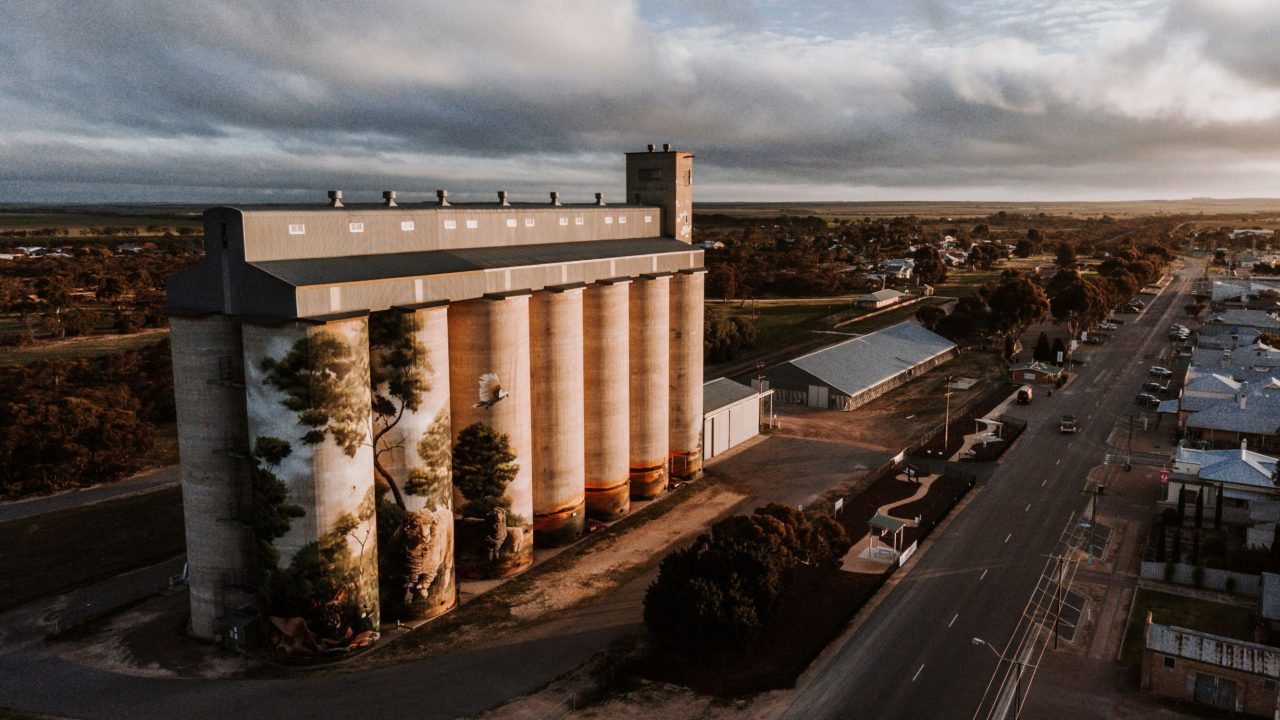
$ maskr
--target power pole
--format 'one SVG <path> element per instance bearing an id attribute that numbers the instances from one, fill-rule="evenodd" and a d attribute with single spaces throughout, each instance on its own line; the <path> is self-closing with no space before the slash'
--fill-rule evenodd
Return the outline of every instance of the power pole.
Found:
<path id="1" fill-rule="evenodd" d="M 1133 435 L 1134 417 L 1132 412 L 1129 417 L 1128 435 L 1126 445 L 1126 456 L 1125 471 L 1131 471 L 1132 467 L 1132 447 Z"/>
<path id="2" fill-rule="evenodd" d="M 949 375 L 946 380 L 947 384 L 944 392 L 945 400 L 944 431 L 944 461 L 946 458 L 946 452 L 949 445 L 949 405 L 952 392 L 951 381 L 953 376 Z"/>

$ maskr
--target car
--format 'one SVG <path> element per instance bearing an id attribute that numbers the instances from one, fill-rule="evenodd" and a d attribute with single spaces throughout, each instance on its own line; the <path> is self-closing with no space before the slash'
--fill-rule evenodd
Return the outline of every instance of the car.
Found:
<path id="1" fill-rule="evenodd" d="M 1153 395 L 1148 393 L 1140 393 L 1135 397 L 1135 401 L 1137 404 L 1149 407 L 1157 407 L 1161 403 L 1160 399 Z"/>
<path id="2" fill-rule="evenodd" d="M 1149 374 L 1150 376 L 1167 378 L 1172 376 L 1173 372 L 1169 369 L 1161 366 L 1151 366 L 1149 369 Z"/>
<path id="3" fill-rule="evenodd" d="M 1185 326 L 1176 323 L 1170 326 L 1170 332 L 1185 331 L 1189 331 L 1189 329 Z"/>
<path id="4" fill-rule="evenodd" d="M 1165 388 L 1159 383 L 1154 381 L 1150 381 L 1143 384 L 1142 389 L 1148 393 L 1154 394 L 1162 392 Z"/>
<path id="5" fill-rule="evenodd" d="M 1128 304 L 1136 306 L 1140 308 L 1145 308 L 1145 302 L 1135 299 L 1128 302 L 1130 303 Z"/>
<path id="6" fill-rule="evenodd" d="M 1068 433 L 1073 434 L 1077 432 L 1078 428 L 1075 415 L 1062 415 L 1059 427 L 1060 433 Z"/>
<path id="7" fill-rule="evenodd" d="M 1119 328 L 1116 324 L 1109 322 L 1102 322 L 1099 326 L 1100 329 L 1105 330 L 1115 330 Z"/>
<path id="8" fill-rule="evenodd" d="M 1101 345 L 1104 341 L 1102 337 L 1096 334 L 1090 334 L 1082 341 L 1086 344 L 1095 345 Z"/>

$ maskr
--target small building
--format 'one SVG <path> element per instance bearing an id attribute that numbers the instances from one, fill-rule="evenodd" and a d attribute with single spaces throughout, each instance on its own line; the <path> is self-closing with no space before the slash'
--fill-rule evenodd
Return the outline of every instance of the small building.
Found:
<path id="1" fill-rule="evenodd" d="M 955 356 L 958 351 L 956 344 L 910 320 L 816 351 L 770 368 L 766 374 L 779 402 L 826 409 L 851 410 L 860 406 Z"/>
<path id="2" fill-rule="evenodd" d="M 893 305 L 901 301 L 908 294 L 892 289 L 883 289 L 860 296 L 854 298 L 854 305 L 859 308 L 870 309 L 877 309 Z"/>
<path id="3" fill-rule="evenodd" d="M 707 460 L 749 440 L 760 433 L 761 401 L 772 396 L 772 390 L 759 391 L 726 378 L 718 378 L 704 383 L 703 390 L 704 419 L 703 424 L 703 455 Z"/>
<path id="4" fill-rule="evenodd" d="M 1229 523 L 1250 523 L 1251 507 L 1254 503 L 1280 501 L 1280 489 L 1272 480 L 1277 461 L 1274 457 L 1251 451 L 1246 444 L 1238 448 L 1210 450 L 1178 447 L 1173 457 L 1173 462 L 1162 503 L 1176 506 L 1180 497 L 1190 505 L 1194 505 L 1198 493 L 1206 510 L 1213 515 L 1218 514 L 1217 505 L 1221 502 L 1223 519 Z"/>
<path id="5" fill-rule="evenodd" d="M 1016 364 L 1010 368 L 1010 381 L 1015 384 L 1020 385 L 1027 383 L 1035 383 L 1045 385 L 1056 385 L 1063 374 L 1063 368 L 1051 364 L 1039 361 Z"/>
<path id="6" fill-rule="evenodd" d="M 901 279 L 909 279 L 913 276 L 914 268 L 914 260 L 907 258 L 889 259 L 882 264 L 882 271 L 887 275 Z"/>
<path id="7" fill-rule="evenodd" d="M 1244 442 L 1262 452 L 1280 452 L 1280 397 L 1240 393 L 1233 399 L 1221 400 L 1212 405 L 1187 416 L 1185 423 L 1185 430 L 1187 439 L 1203 441 L 1215 448 L 1227 448 L 1240 447 Z"/>
<path id="8" fill-rule="evenodd" d="M 1277 714 L 1277 683 L 1280 679 L 1280 648 L 1152 622 L 1149 612 L 1146 621 L 1141 683 L 1142 690 L 1157 695 L 1225 710 L 1270 718 Z"/>

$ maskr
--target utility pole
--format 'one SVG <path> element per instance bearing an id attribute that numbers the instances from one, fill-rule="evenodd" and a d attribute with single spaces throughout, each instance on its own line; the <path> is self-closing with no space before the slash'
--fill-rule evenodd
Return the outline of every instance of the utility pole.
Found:
<path id="1" fill-rule="evenodd" d="M 951 384 L 953 376 L 948 375 L 946 380 L 945 397 L 944 434 L 944 461 L 946 458 L 946 452 L 949 445 L 949 410 L 950 398 L 952 394 L 952 388 Z"/>
<path id="2" fill-rule="evenodd" d="M 1089 564 L 1092 564 L 1093 552 L 1095 546 L 1096 534 L 1097 512 L 1097 506 L 1103 491 L 1101 482 L 1095 485 L 1095 489 L 1091 512 L 1089 549 L 1088 554 Z"/>
<path id="3" fill-rule="evenodd" d="M 1127 472 L 1132 470 L 1132 447 L 1133 435 L 1134 417 L 1132 412 L 1129 417 L 1128 435 L 1126 445 L 1126 458 L 1125 469 Z"/>

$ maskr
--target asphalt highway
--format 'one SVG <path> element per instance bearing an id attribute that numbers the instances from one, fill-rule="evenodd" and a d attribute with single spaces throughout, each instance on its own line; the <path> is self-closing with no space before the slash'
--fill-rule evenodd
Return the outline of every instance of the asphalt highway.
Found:
<path id="1" fill-rule="evenodd" d="M 932 545 L 902 582 L 873 610 L 859 630 L 804 679 L 786 718 L 971 719 L 999 660 L 989 648 L 972 643 L 974 636 L 1002 649 L 1014 631 L 1049 554 L 1053 553 L 1071 516 L 1086 507 L 1085 482 L 1087 471 L 1103 462 L 1108 434 L 1137 410 L 1134 398 L 1159 354 L 1168 347 L 1166 332 L 1183 314 L 1199 266 L 1187 266 L 1139 316 L 1121 315 L 1125 322 L 1102 346 L 1084 346 L 1092 350 L 1077 380 L 1051 397 L 1040 391 L 1030 406 L 1011 406 L 1009 414 L 1029 422 L 1027 430 L 978 489 L 966 508 L 931 539 Z M 1060 435 L 1057 425 L 1061 414 L 1075 414 L 1082 429 L 1075 435 Z M 1099 508 L 1105 517 L 1105 496 Z"/>

